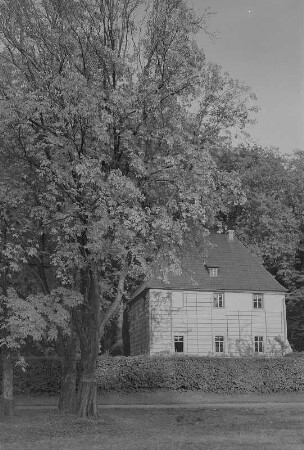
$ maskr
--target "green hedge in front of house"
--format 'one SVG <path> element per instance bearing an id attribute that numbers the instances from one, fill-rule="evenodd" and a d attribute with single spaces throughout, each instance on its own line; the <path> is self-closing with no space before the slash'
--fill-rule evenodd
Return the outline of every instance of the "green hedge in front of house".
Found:
<path id="1" fill-rule="evenodd" d="M 294 357 L 264 358 L 257 357 L 243 358 L 198 357 L 174 355 L 172 356 L 158 356 L 150 357 L 146 356 L 128 357 L 103 357 L 99 360 L 97 370 L 99 391 L 128 391 L 146 389 L 197 390 L 208 393 L 267 393 L 304 391 L 304 358 Z"/>
<path id="2" fill-rule="evenodd" d="M 304 361 L 303 354 L 294 354 L 286 357 L 266 358 L 254 357 L 246 358 L 195 357 L 182 355 L 160 356 L 115 357 L 104 356 L 99 359 L 97 369 L 97 382 L 99 392 L 112 391 L 123 391 L 168 389 L 177 390 L 197 390 L 208 393 L 251 393 L 304 392 Z M 60 361 L 55 359 L 39 358 L 26 358 L 27 366 L 24 372 L 18 365 L 15 369 L 14 381 L 16 394 L 25 394 L 30 395 L 49 394 L 58 395 L 60 388 L 61 368 Z M 2 370 L 0 365 L 0 375 Z"/>
<path id="3" fill-rule="evenodd" d="M 55 395 L 59 394 L 61 381 L 61 364 L 59 360 L 54 358 L 34 357 L 25 358 L 26 365 L 23 368 L 17 361 L 14 369 L 14 393 L 17 394 L 33 395 L 46 394 Z M 2 373 L 2 366 L 0 361 L 0 380 Z M 1 391 L 1 381 L 0 383 L 0 393 Z"/>

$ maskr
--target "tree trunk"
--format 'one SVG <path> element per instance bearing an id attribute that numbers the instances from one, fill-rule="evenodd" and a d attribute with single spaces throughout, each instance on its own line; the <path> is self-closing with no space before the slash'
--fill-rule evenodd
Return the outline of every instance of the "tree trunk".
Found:
<path id="1" fill-rule="evenodd" d="M 82 348 L 81 355 L 82 371 L 78 387 L 75 412 L 78 417 L 96 418 L 97 414 L 97 388 L 96 365 L 98 356 L 100 339 L 99 338 L 99 332 L 97 328 L 92 327 L 89 340 L 90 346 L 86 348 Z"/>
<path id="2" fill-rule="evenodd" d="M 15 416 L 15 408 L 13 392 L 13 375 L 14 363 L 12 355 L 8 351 L 3 349 L 2 352 L 3 356 L 2 361 L 3 366 L 2 371 L 2 388 L 1 409 L 2 415 L 7 416 Z"/>
<path id="3" fill-rule="evenodd" d="M 79 417 L 85 417 L 94 418 L 97 414 L 97 392 L 96 365 L 100 347 L 100 340 L 103 334 L 105 325 L 120 304 L 123 293 L 123 287 L 126 275 L 124 270 L 120 276 L 116 298 L 101 321 L 101 309 L 100 304 L 101 296 L 98 277 L 95 269 L 91 269 L 87 274 L 87 276 L 83 276 L 83 287 L 80 292 L 85 293 L 85 301 L 78 310 L 74 311 L 75 328 L 77 332 L 80 344 L 81 354 L 82 371 L 77 393 L 77 398 L 75 412 Z"/>
<path id="4" fill-rule="evenodd" d="M 77 392 L 77 398 L 75 412 L 78 417 L 96 418 L 97 414 L 97 388 L 96 365 L 99 348 L 99 334 L 96 329 L 96 335 L 92 336 L 91 349 L 84 352 L 82 350 L 82 371 Z"/>
<path id="5" fill-rule="evenodd" d="M 76 390 L 77 368 L 77 348 L 78 342 L 76 334 L 73 331 L 70 337 L 69 337 L 67 342 L 63 346 L 61 358 L 62 364 L 62 378 L 58 409 L 61 411 L 66 411 L 73 412 L 75 408 L 76 402 Z"/>
<path id="6" fill-rule="evenodd" d="M 91 418 L 95 418 L 97 415 L 97 386 L 95 370 L 91 374 L 84 371 L 81 377 L 80 382 L 78 388 L 76 411 L 77 416 L 82 418 L 86 417 Z"/>
<path id="7" fill-rule="evenodd" d="M 116 323 L 116 331 L 115 342 L 111 349 L 111 353 L 113 356 L 122 355 L 124 354 L 123 330 L 124 310 L 124 306 L 125 305 L 121 304 L 118 310 L 118 313 Z"/>
<path id="8" fill-rule="evenodd" d="M 99 327 L 100 305 L 100 300 L 99 283 L 98 278 L 94 270 L 90 270 L 86 280 L 88 288 L 86 294 L 86 301 L 82 306 L 80 310 L 80 315 L 74 314 L 75 321 L 75 328 L 78 332 L 81 354 L 81 375 L 77 391 L 77 395 L 75 412 L 77 416 L 82 417 L 95 418 L 97 415 L 97 393 L 96 370 L 96 366 L 100 345 L 100 332 Z"/>

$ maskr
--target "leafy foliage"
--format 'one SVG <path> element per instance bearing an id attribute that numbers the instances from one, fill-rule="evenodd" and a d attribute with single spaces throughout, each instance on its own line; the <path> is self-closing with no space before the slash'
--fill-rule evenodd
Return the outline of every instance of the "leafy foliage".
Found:
<path id="1" fill-rule="evenodd" d="M 44 394 L 59 395 L 62 375 L 62 368 L 59 359 L 38 358 L 28 357 L 26 361 L 25 367 L 20 367 L 20 365 L 16 365 L 14 373 L 14 390 L 17 395 L 35 395 Z M 1 372 L 1 363 L 0 365 L 0 374 Z"/>
<path id="2" fill-rule="evenodd" d="M 17 181 L 17 187 L 8 176 L 3 187 L 12 197 L 20 199 L 13 212 L 13 220 L 20 225 L 10 236 L 7 222 L 1 237 L 3 246 L 1 263 L 6 297 L 11 311 L 14 302 L 18 317 L 31 317 L 35 323 L 36 337 L 42 336 L 42 325 L 47 315 L 61 326 L 68 321 L 53 293 L 59 287 L 78 293 L 84 301 L 73 310 L 72 325 L 79 339 L 85 377 L 92 376 L 104 329 L 124 297 L 156 265 L 177 271 L 183 246 L 200 243 L 207 227 L 214 225 L 217 213 L 226 208 L 226 200 L 235 205 L 244 201 L 239 181 L 226 170 L 218 177 L 217 169 L 209 153 L 209 147 L 237 132 L 242 133 L 256 111 L 255 98 L 250 89 L 221 71 L 220 67 L 206 62 L 204 53 L 193 39 L 201 28 L 206 29 L 208 11 L 199 18 L 185 1 L 105 0 L 60 1 L 0 0 L 0 31 L 2 46 L 0 57 L 0 132 L 3 143 L 0 154 Z M 28 314 L 23 296 L 7 289 L 15 286 L 8 270 L 30 270 L 36 279 L 28 294 Z M 14 320 L 7 329 L 14 333 L 17 329 Z M 13 206 L 8 197 L 5 208 Z M 42 312 L 39 321 L 33 312 Z M 22 339 L 26 332 L 25 327 L 20 329 Z M 56 336 L 52 327 L 47 333 Z"/>
<path id="3" fill-rule="evenodd" d="M 222 219 L 227 227 L 235 228 L 240 239 L 250 248 L 272 273 L 278 276 L 281 281 L 285 281 L 288 268 L 293 264 L 300 235 L 298 219 L 293 213 L 291 206 L 287 200 L 290 174 L 286 164 L 286 158 L 274 150 L 257 147 L 245 147 L 241 146 L 232 150 L 212 151 L 219 168 L 224 169 L 240 178 L 242 189 L 246 199 L 243 204 L 229 207 L 226 215 L 222 215 Z"/>
<path id="4" fill-rule="evenodd" d="M 123 392 L 128 391 L 154 389 L 187 390 L 197 390 L 208 393 L 250 393 L 303 392 L 304 388 L 303 367 L 304 362 L 302 353 L 296 353 L 287 357 L 267 358 L 256 357 L 232 358 L 201 357 L 187 356 L 162 356 L 112 357 L 103 356 L 98 360 L 97 373 L 98 392 L 111 391 Z M 34 358 L 28 358 L 26 370 L 16 369 L 15 378 L 15 389 L 17 394 L 58 394 L 60 388 L 61 370 L 60 362 L 56 359 Z"/>
<path id="5" fill-rule="evenodd" d="M 284 392 L 303 391 L 304 387 L 303 364 L 303 358 L 286 357 L 276 358 L 214 358 L 216 357 L 172 356 L 158 356 L 150 357 L 146 356 L 128 357 L 103 357 L 99 360 L 97 372 L 98 376 L 98 386 L 101 391 L 106 390 L 122 391 L 142 389 L 175 389 L 198 390 L 210 393 L 236 393 L 257 392 L 261 393 Z"/>
<path id="6" fill-rule="evenodd" d="M 30 337 L 34 341 L 41 341 L 44 339 L 49 341 L 56 340 L 59 330 L 63 333 L 70 333 L 70 309 L 81 303 L 82 298 L 79 293 L 61 288 L 54 290 L 48 295 L 38 294 L 34 295 L 30 295 L 26 298 L 21 298 L 13 288 L 8 289 L 7 296 L 1 295 L 0 300 L 1 333 L 3 337 L 0 340 L 0 346 L 4 345 L 11 350 L 15 349 L 19 349 L 26 343 L 26 339 Z"/>
<path id="7" fill-rule="evenodd" d="M 219 215 L 219 221 L 222 227 L 235 228 L 238 236 L 266 267 L 288 289 L 287 304 L 288 336 L 294 349 L 299 351 L 303 350 L 302 340 L 304 323 L 303 306 L 303 245 L 303 185 L 304 181 L 303 172 L 303 152 L 297 151 L 291 156 L 284 156 L 274 149 L 266 149 L 255 146 L 240 146 L 234 149 L 224 147 L 211 150 L 218 168 L 239 177 L 245 199 L 243 204 L 228 205 L 226 211 L 221 211 Z"/>

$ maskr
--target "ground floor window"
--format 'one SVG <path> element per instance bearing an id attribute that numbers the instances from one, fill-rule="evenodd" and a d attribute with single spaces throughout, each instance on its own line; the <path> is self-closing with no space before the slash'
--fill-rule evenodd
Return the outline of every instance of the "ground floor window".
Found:
<path id="1" fill-rule="evenodd" d="M 184 352 L 184 337 L 179 335 L 180 336 L 174 336 L 174 344 L 175 352 Z"/>
<path id="2" fill-rule="evenodd" d="M 254 341 L 255 339 L 255 352 L 258 353 L 263 353 L 264 351 L 264 349 L 263 336 L 255 336 Z"/>
<path id="3" fill-rule="evenodd" d="M 224 337 L 222 336 L 215 336 L 215 352 L 218 353 L 223 353 L 224 351 Z"/>

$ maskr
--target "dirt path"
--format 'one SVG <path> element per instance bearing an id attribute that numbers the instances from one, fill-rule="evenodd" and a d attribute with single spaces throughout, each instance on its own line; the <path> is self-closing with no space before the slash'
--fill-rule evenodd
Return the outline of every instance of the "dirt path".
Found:
<path id="1" fill-rule="evenodd" d="M 112 409 L 214 409 L 214 410 L 223 408 L 227 409 L 232 408 L 251 408 L 284 409 L 295 408 L 304 409 L 304 402 L 289 403 L 285 402 L 277 402 L 247 403 L 242 402 L 238 403 L 221 403 L 189 404 L 169 404 L 171 405 L 163 404 L 146 405 L 142 404 L 133 404 L 105 405 L 99 404 L 97 408 L 103 410 Z M 28 409 L 47 410 L 53 410 L 57 409 L 57 405 L 33 405 L 30 404 L 26 405 L 17 405 L 17 409 L 24 410 Z"/>
<path id="2" fill-rule="evenodd" d="M 184 409 L 201 409 L 206 408 L 210 409 L 231 408 L 274 408 L 278 409 L 291 408 L 295 408 L 304 409 L 304 393 L 264 394 L 239 394 L 235 395 L 215 394 L 209 394 L 198 392 L 186 392 L 156 391 L 152 392 L 146 391 L 145 392 L 125 393 L 110 393 L 99 395 L 98 402 L 99 409 Z M 58 402 L 57 397 L 16 397 L 16 404 L 17 409 L 56 409 Z"/>
<path id="3" fill-rule="evenodd" d="M 202 405 L 204 406 L 218 404 L 224 405 L 243 404 L 285 403 L 287 404 L 300 403 L 304 402 L 304 392 L 296 393 L 297 392 L 285 393 L 261 394 L 250 393 L 244 394 L 219 394 L 205 393 L 198 391 L 143 391 L 145 392 L 125 393 L 106 393 L 99 396 L 99 404 L 106 405 L 164 405 L 168 406 L 173 405 Z"/>
<path id="4" fill-rule="evenodd" d="M 292 407 L 304 409 L 304 402 L 303 401 L 299 402 L 263 402 L 259 403 L 255 402 L 223 403 L 207 403 L 197 404 L 199 403 L 187 404 L 182 403 L 180 404 L 146 404 L 148 405 L 140 404 L 135 404 L 104 405 L 99 404 L 98 407 L 100 409 L 205 409 L 238 408 L 262 408 L 287 409 Z"/>

